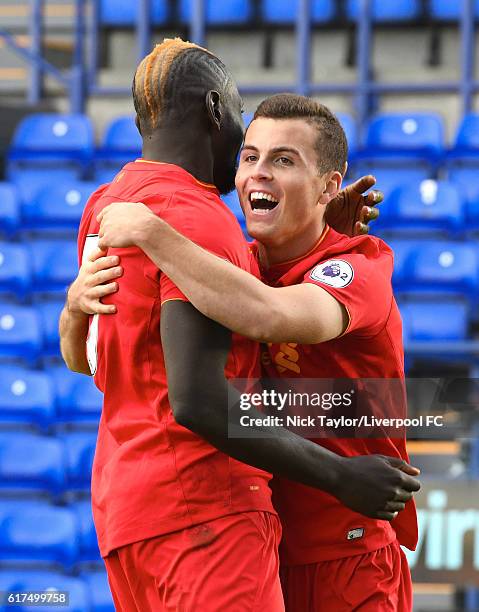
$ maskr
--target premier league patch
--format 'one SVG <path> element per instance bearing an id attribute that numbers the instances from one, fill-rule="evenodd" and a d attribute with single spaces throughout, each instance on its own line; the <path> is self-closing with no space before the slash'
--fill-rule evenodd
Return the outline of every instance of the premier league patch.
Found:
<path id="1" fill-rule="evenodd" d="M 352 540 L 362 538 L 364 534 L 364 528 L 357 528 L 350 530 L 347 534 L 347 540 Z"/>
<path id="2" fill-rule="evenodd" d="M 344 260 L 336 259 L 332 259 L 318 265 L 310 272 L 310 278 L 314 280 L 336 288 L 343 288 L 348 286 L 352 281 L 354 277 L 354 271 L 350 263 Z"/>

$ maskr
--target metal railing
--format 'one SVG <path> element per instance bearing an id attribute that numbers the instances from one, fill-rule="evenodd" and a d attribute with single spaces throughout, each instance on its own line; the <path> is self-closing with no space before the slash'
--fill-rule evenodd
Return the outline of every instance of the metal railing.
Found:
<path id="1" fill-rule="evenodd" d="M 299 0 L 295 27 L 296 41 L 296 78 L 294 83 L 252 84 L 242 84 L 240 88 L 243 94 L 269 94 L 280 91 L 293 89 L 304 95 L 327 94 L 347 94 L 354 97 L 355 113 L 360 126 L 372 111 L 374 97 L 390 93 L 405 93 L 452 92 L 461 96 L 463 112 L 471 111 L 473 96 L 479 89 L 479 82 L 474 79 L 474 0 L 461 0 L 463 7 L 460 24 L 461 41 L 460 56 L 461 74 L 457 80 L 441 81 L 420 84 L 409 82 L 385 83 L 374 79 L 372 67 L 372 40 L 373 26 L 371 18 L 372 0 L 362 0 L 356 39 L 357 73 L 355 81 L 340 84 L 314 83 L 311 77 L 312 45 L 311 10 L 311 0 Z M 57 80 L 65 89 L 70 101 L 71 112 L 81 112 L 85 107 L 85 100 L 90 96 L 122 96 L 130 94 L 130 87 L 106 87 L 98 84 L 100 36 L 102 29 L 99 0 L 74 0 L 75 9 L 74 40 L 72 64 L 69 71 L 63 72 L 44 59 L 41 53 L 43 26 L 43 0 L 31 0 L 29 28 L 31 42 L 30 49 L 20 46 L 9 32 L 0 28 L 0 35 L 9 47 L 30 65 L 30 80 L 28 88 L 28 101 L 34 105 L 41 100 L 43 77 L 47 74 Z M 148 53 L 151 47 L 151 0 L 138 0 L 138 15 L 135 27 L 138 61 Z M 189 36 L 192 41 L 204 46 L 206 37 L 205 0 L 193 0 L 192 17 L 189 28 Z"/>

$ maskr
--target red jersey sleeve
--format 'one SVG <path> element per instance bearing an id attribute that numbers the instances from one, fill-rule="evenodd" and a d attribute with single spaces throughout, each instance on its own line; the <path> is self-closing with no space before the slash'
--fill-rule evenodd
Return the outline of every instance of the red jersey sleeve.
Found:
<path id="1" fill-rule="evenodd" d="M 249 250 L 240 228 L 234 216 L 216 194 L 194 190 L 183 190 L 176 193 L 171 199 L 167 207 L 158 212 L 160 216 L 182 234 L 200 246 L 214 254 L 235 264 L 241 266 L 242 254 L 247 253 L 249 258 Z M 160 272 L 159 281 L 161 302 L 177 299 L 187 301 L 186 297 L 171 280 L 168 276 Z"/>
<path id="2" fill-rule="evenodd" d="M 315 284 L 328 292 L 346 308 L 349 316 L 349 324 L 344 334 L 354 333 L 363 336 L 375 336 L 386 323 L 391 309 L 393 295 L 391 281 L 393 262 L 392 252 L 386 245 L 376 244 L 377 248 L 367 253 L 350 253 L 334 257 L 318 264 L 306 273 L 303 282 Z"/>
<path id="3" fill-rule="evenodd" d="M 85 245 L 86 238 L 90 231 L 90 227 L 91 227 L 96 204 L 99 199 L 104 193 L 108 187 L 108 184 L 104 184 L 98 188 L 95 192 L 92 193 L 87 202 L 83 211 L 80 223 L 77 242 L 79 268 L 82 263 L 84 245 Z"/>

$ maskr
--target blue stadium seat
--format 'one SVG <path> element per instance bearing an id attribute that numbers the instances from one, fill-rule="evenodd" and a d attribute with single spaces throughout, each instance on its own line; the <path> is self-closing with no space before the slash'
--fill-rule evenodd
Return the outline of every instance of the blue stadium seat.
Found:
<path id="1" fill-rule="evenodd" d="M 93 520 L 91 505 L 91 501 L 81 501 L 70 505 L 71 511 L 75 514 L 79 528 L 80 542 L 80 547 L 79 551 L 78 562 L 101 562 L 101 560 L 96 533 Z"/>
<path id="2" fill-rule="evenodd" d="M 44 372 L 31 371 L 14 366 L 0 366 L 0 425 L 15 424 L 35 424 L 45 429 L 54 419 L 55 411 L 55 400 L 54 389 L 51 378 Z"/>
<path id="3" fill-rule="evenodd" d="M 0 182 L 0 231 L 8 236 L 10 236 L 15 233 L 19 225 L 20 219 L 20 207 L 18 190 L 13 183 L 4 182 Z"/>
<path id="4" fill-rule="evenodd" d="M 394 263 L 393 282 L 394 286 L 407 286 L 407 282 L 409 277 L 409 258 L 414 252 L 422 247 L 423 241 L 403 239 L 391 239 L 387 238 L 386 243 L 392 248 L 394 255 Z"/>
<path id="5" fill-rule="evenodd" d="M 386 229 L 395 234 L 411 234 L 431 235 L 441 233 L 446 235 L 462 230 L 464 223 L 464 207 L 458 190 L 454 184 L 444 181 L 437 181 L 429 179 L 416 183 L 410 183 L 393 191 L 390 195 L 386 205 L 388 212 L 381 226 L 382 229 Z"/>
<path id="6" fill-rule="evenodd" d="M 73 577 L 50 571 L 24 570 L 0 570 L 0 591 L 18 592 L 39 591 L 58 591 L 68 593 L 69 599 L 68 605 L 62 606 L 57 605 L 39 606 L 20 605 L 13 607 L 0 607 L 1 612 L 12 610 L 19 612 L 54 612 L 60 610 L 64 612 L 90 612 L 91 600 L 95 601 L 95 596 L 90 593 L 86 582 L 79 578 Z"/>
<path id="7" fill-rule="evenodd" d="M 15 295 L 22 300 L 30 290 L 32 273 L 29 252 L 24 246 L 5 242 L 0 242 L 0 294 Z"/>
<path id="8" fill-rule="evenodd" d="M 21 229 L 44 229 L 77 230 L 79 225 L 85 204 L 92 193 L 99 187 L 96 183 L 73 181 L 57 182 L 43 187 L 30 202 L 25 202 L 22 207 L 23 224 Z"/>
<path id="9" fill-rule="evenodd" d="M 367 128 L 366 145 L 361 157 L 394 161 L 417 160 L 427 161 L 432 164 L 436 163 L 444 151 L 444 128 L 443 121 L 440 115 L 433 113 L 381 113 L 371 120 Z"/>
<path id="10" fill-rule="evenodd" d="M 48 370 L 54 382 L 56 392 L 58 415 L 59 421 L 76 422 L 86 421 L 97 424 L 101 413 L 103 398 L 102 394 L 95 385 L 92 378 L 84 375 L 72 372 L 62 366 Z"/>
<path id="11" fill-rule="evenodd" d="M 60 355 L 59 336 L 59 318 L 65 302 L 63 301 L 46 302 L 37 304 L 36 308 L 39 315 L 42 326 L 43 334 L 43 348 L 42 355 L 47 357 Z"/>
<path id="12" fill-rule="evenodd" d="M 33 284 L 32 289 L 36 292 L 59 293 L 64 294 L 67 287 L 74 279 L 78 272 L 78 261 L 77 246 L 74 241 L 56 240 L 36 240 L 28 243 L 27 245 L 30 250 L 33 267 Z"/>
<path id="13" fill-rule="evenodd" d="M 49 492 L 56 494 L 63 490 L 66 482 L 65 457 L 64 446 L 61 441 L 55 438 L 40 436 L 29 433 L 0 433 L 0 488 L 4 490 L 25 489 L 38 491 Z"/>
<path id="14" fill-rule="evenodd" d="M 19 306 L 8 303 L 0 303 L 0 360 L 12 359 L 21 360 L 31 365 L 35 364 L 42 350 L 42 333 L 41 329 L 40 318 L 34 308 L 26 306 Z"/>
<path id="15" fill-rule="evenodd" d="M 423 242 L 420 248 L 412 254 L 406 261 L 407 269 L 404 275 L 405 284 L 402 288 L 409 292 L 415 292 L 421 294 L 433 294 L 463 296 L 472 300 L 476 298 L 479 290 L 479 268 L 478 253 L 473 243 L 465 243 L 433 241 L 431 242 Z"/>
<path id="16" fill-rule="evenodd" d="M 222 196 L 222 199 L 228 207 L 233 213 L 235 215 L 244 232 L 246 227 L 245 220 L 236 189 L 230 193 Z"/>
<path id="17" fill-rule="evenodd" d="M 456 157 L 461 155 L 474 157 L 479 163 L 479 113 L 469 113 L 464 116 L 458 128 L 452 153 Z"/>
<path id="18" fill-rule="evenodd" d="M 468 304 L 457 302 L 445 302 L 415 301 L 399 305 L 403 321 L 404 327 L 407 331 L 407 341 L 462 341 L 467 338 L 468 326 Z"/>
<path id="19" fill-rule="evenodd" d="M 127 163 L 141 157 L 142 145 L 142 140 L 135 123 L 133 116 L 121 116 L 112 121 L 106 129 L 102 145 L 95 153 L 95 160 L 93 165 L 95 177 L 99 184 L 110 182 L 121 168 Z"/>
<path id="20" fill-rule="evenodd" d="M 477 232 L 479 229 L 479 181 L 477 180 L 479 169 L 479 165 L 473 166 L 453 167 L 448 170 L 448 179 L 455 184 L 461 195 L 465 200 L 466 232 Z"/>
<path id="21" fill-rule="evenodd" d="M 420 4 L 419 0 L 373 0 L 371 15 L 373 21 L 380 22 L 391 22 L 410 21 L 418 18 L 420 14 Z M 346 10 L 349 20 L 358 20 L 361 6 L 361 0 L 347 0 Z"/>
<path id="22" fill-rule="evenodd" d="M 263 0 L 261 3 L 261 14 L 264 22 L 272 24 L 283 24 L 285 25 L 294 23 L 296 20 L 299 4 L 298 0 Z M 336 8 L 334 0 L 313 0 L 311 9 L 312 15 L 312 22 L 316 24 L 329 22 L 335 18 L 336 14 Z"/>
<path id="23" fill-rule="evenodd" d="M 348 155 L 350 162 L 355 154 L 358 148 L 359 143 L 358 140 L 358 132 L 356 122 L 352 115 L 345 113 L 336 113 L 336 117 L 340 122 L 342 126 L 345 133 L 348 144 Z"/>
<path id="24" fill-rule="evenodd" d="M 8 170 L 8 178 L 16 187 L 19 194 L 21 204 L 31 204 L 41 190 L 52 185 L 68 182 L 75 182 L 81 179 L 82 174 L 77 168 L 68 168 L 47 166 L 49 167 L 32 168 L 30 167 L 26 168 L 20 167 Z"/>
<path id="25" fill-rule="evenodd" d="M 115 612 L 115 610 L 109 585 L 107 575 L 105 571 L 98 571 L 94 572 L 85 572 L 81 574 L 81 578 L 87 583 L 92 599 L 92 612 Z"/>
<path id="26" fill-rule="evenodd" d="M 70 509 L 57 507 L 39 501 L 17 502 L 0 501 L 0 560 L 4 562 L 20 562 L 28 564 L 34 562 L 44 565 L 56 565 L 60 564 L 69 569 L 78 560 L 79 548 L 79 533 L 76 516 Z"/>
<path id="27" fill-rule="evenodd" d="M 132 159 L 141 155 L 142 143 L 142 138 L 136 126 L 134 115 L 116 117 L 106 128 L 102 144 L 100 151 L 105 154 L 112 155 L 120 155 L 124 158 L 127 153 L 127 158 Z"/>
<path id="28" fill-rule="evenodd" d="M 10 149 L 8 153 L 8 161 L 26 161 L 31 164 L 36 160 L 52 159 L 57 162 L 60 160 L 85 162 L 91 159 L 94 143 L 93 128 L 90 118 L 85 115 L 77 114 L 44 114 L 40 113 L 27 116 L 19 123 L 15 131 Z"/>
<path id="29" fill-rule="evenodd" d="M 70 490 L 79 490 L 90 489 L 92 468 L 96 444 L 96 434 L 88 432 L 75 432 L 64 434 L 61 439 L 64 443 L 67 461 L 68 486 Z"/>
<path id="30" fill-rule="evenodd" d="M 230 0 L 227 2 L 218 2 L 215 0 L 206 0 L 205 4 L 206 8 L 206 23 L 213 25 L 227 24 L 230 25 L 238 25 L 247 23 L 252 17 L 252 11 L 251 0 Z M 193 0 L 180 0 L 179 5 L 179 14 L 181 22 L 190 22 L 193 12 Z"/>
<path id="31" fill-rule="evenodd" d="M 136 24 L 138 13 L 139 2 L 132 0 L 100 0 L 100 13 L 99 17 L 102 25 L 117 27 L 132 26 Z M 151 19 L 153 24 L 158 25 L 163 24 L 169 20 L 169 4 L 168 0 L 152 0 L 151 5 Z"/>
<path id="32" fill-rule="evenodd" d="M 429 0 L 429 10 L 430 14 L 434 19 L 447 21 L 459 19 L 462 12 L 462 6 L 460 1 L 442 0 Z M 476 18 L 479 17 L 479 0 L 475 0 L 475 8 L 474 10 Z"/>
<path id="33" fill-rule="evenodd" d="M 396 189 L 412 183 L 417 183 L 428 179 L 430 174 L 427 169 L 419 166 L 403 168 L 394 168 L 373 166 L 361 163 L 356 168 L 356 175 L 373 175 L 376 179 L 376 183 L 375 188 L 383 192 L 385 198 L 384 202 L 381 206 L 381 214 L 380 221 L 383 214 L 388 214 L 389 198 L 392 192 Z"/>

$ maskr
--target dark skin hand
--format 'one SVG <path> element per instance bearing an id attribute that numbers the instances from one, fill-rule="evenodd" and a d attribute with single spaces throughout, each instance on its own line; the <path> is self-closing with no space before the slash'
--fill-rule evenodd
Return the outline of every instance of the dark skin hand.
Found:
<path id="1" fill-rule="evenodd" d="M 381 191 L 376 190 L 372 190 L 364 196 L 364 192 L 372 188 L 376 182 L 375 178 L 371 174 L 361 178 L 341 191 L 336 198 L 329 203 L 326 212 L 326 222 L 337 232 L 351 236 L 361 235 L 369 233 L 369 222 L 378 218 L 379 211 L 375 206 L 381 203 L 384 197 Z"/>

